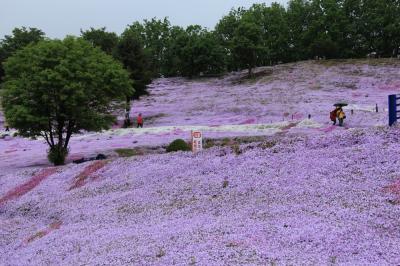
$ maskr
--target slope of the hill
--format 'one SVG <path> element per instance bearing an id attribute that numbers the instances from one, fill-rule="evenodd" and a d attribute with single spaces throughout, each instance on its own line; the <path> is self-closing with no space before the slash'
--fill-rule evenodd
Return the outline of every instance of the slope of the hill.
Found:
<path id="1" fill-rule="evenodd" d="M 234 150 L 216 147 L 198 154 L 184 153 L 153 155 L 78 165 L 70 165 L 38 171 L 29 169 L 5 175 L 0 180 L 0 260 L 3 265 L 238 265 L 400 265 L 400 209 L 398 204 L 400 193 L 400 130 L 382 128 L 372 129 L 351 129 L 318 136 L 288 136 L 283 134 L 269 138 L 267 142 L 250 144 Z"/>
<path id="2" fill-rule="evenodd" d="M 156 126 L 165 125 L 204 125 L 215 126 L 229 124 L 261 124 L 277 122 L 294 119 L 298 120 L 311 116 L 316 122 L 324 124 L 329 122 L 329 113 L 334 102 L 341 101 L 349 102 L 348 111 L 354 109 L 354 114 L 347 122 L 349 127 L 369 126 L 388 123 L 384 114 L 374 114 L 376 103 L 380 109 L 387 108 L 387 94 L 400 92 L 400 60 L 377 60 L 309 61 L 261 68 L 257 69 L 258 77 L 250 80 L 244 79 L 245 73 L 234 73 L 221 78 L 200 80 L 172 79 L 160 79 L 155 81 L 150 88 L 150 96 L 133 105 L 132 116 L 140 112 L 151 118 L 149 123 Z"/>
<path id="3" fill-rule="evenodd" d="M 400 62 L 393 60 L 373 60 L 369 61 L 343 61 L 303 62 L 258 69 L 258 78 L 246 81 L 241 73 L 233 73 L 221 78 L 196 80 L 160 79 L 151 84 L 150 95 L 133 104 L 132 117 L 141 111 L 145 118 L 145 129 L 116 129 L 99 133 L 90 133 L 74 136 L 71 143 L 71 158 L 139 146 L 159 146 L 179 137 L 188 138 L 190 129 L 201 128 L 207 137 L 244 136 L 265 136 L 265 141 L 232 147 L 213 147 L 198 154 L 184 153 L 149 155 L 57 167 L 47 167 L 44 140 L 30 140 L 9 136 L 0 140 L 0 263 L 6 265 L 213 265 L 296 265 L 301 264 L 400 265 L 400 207 L 400 128 L 387 128 L 387 94 L 400 92 Z M 346 129 L 331 126 L 327 118 L 333 103 L 340 100 L 349 101 Z M 373 112 L 378 103 L 379 113 Z"/>
<path id="4" fill-rule="evenodd" d="M 69 160 L 100 153 L 106 153 L 117 148 L 128 148 L 140 146 L 158 146 L 166 144 L 176 138 L 188 139 L 190 130 L 201 129 L 208 138 L 228 137 L 247 135 L 273 135 L 278 133 L 302 131 L 306 127 L 309 134 L 319 134 L 338 129 L 330 127 L 329 115 L 333 102 L 344 100 L 348 102 L 346 126 L 350 128 L 383 125 L 387 124 L 387 94 L 400 92 L 400 60 L 375 59 L 373 60 L 318 61 L 301 62 L 257 69 L 258 77 L 250 80 L 243 79 L 244 73 L 231 73 L 221 78 L 190 80 L 176 78 L 156 80 L 150 87 L 150 95 L 133 104 L 131 114 L 134 118 L 139 112 L 144 114 L 145 129 L 116 129 L 99 133 L 76 135 L 71 140 Z M 42 139 L 34 140 L 8 137 L 4 140 L 0 140 L 0 168 L 4 171 L 22 167 L 46 164 L 46 144 Z M 378 104 L 379 112 L 374 113 L 376 104 Z M 0 130 L 3 119 L 0 113 Z M 311 120 L 306 119 L 310 113 Z M 349 113 L 352 108 L 354 114 Z"/>

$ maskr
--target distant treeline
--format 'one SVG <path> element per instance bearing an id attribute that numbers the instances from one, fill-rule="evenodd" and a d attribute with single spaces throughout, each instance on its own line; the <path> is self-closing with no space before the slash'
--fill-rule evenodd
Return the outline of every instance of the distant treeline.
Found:
<path id="1" fill-rule="evenodd" d="M 400 0 L 290 0 L 286 8 L 276 2 L 269 6 L 262 4 L 255 4 L 248 9 L 233 9 L 219 21 L 214 30 L 209 30 L 197 25 L 192 25 L 185 28 L 171 25 L 168 19 L 151 19 L 129 25 L 120 36 L 103 28 L 97 29 L 92 28 L 81 32 L 81 36 L 118 60 L 130 71 L 137 97 L 146 93 L 146 86 L 154 78 L 162 76 L 166 77 L 181 76 L 189 77 L 218 75 L 227 71 L 247 69 L 251 75 L 253 67 L 310 59 L 317 57 L 331 59 L 364 57 L 370 54 L 381 57 L 390 57 L 399 55 L 400 39 Z M 0 61 L 4 61 L 17 50 L 32 42 L 36 42 L 46 37 L 42 31 L 32 28 L 14 29 L 12 36 L 7 36 L 0 42 Z M 2 68 L 0 68 L 0 79 L 3 75 Z"/>

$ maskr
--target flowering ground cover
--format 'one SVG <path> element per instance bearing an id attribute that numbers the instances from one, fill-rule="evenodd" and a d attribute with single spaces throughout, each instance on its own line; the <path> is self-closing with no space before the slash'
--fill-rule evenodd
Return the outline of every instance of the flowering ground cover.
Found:
<path id="1" fill-rule="evenodd" d="M 70 190 L 79 175 L 92 167 L 93 162 L 61 167 L 34 189 L 17 199 L 0 205 L 0 258 L 5 265 L 40 265 L 49 264 L 72 265 L 134 264 L 143 265 L 189 265 L 296 264 L 398 265 L 400 261 L 399 205 L 396 201 L 397 193 L 387 188 L 396 183 L 400 174 L 400 129 L 377 128 L 373 129 L 349 129 L 311 137 L 305 134 L 287 134 L 269 137 L 266 141 L 241 145 L 238 151 L 228 147 L 215 147 L 197 154 L 179 152 L 172 154 L 151 155 L 113 160 L 97 171 L 89 173 L 99 176 L 95 181 Z M 24 170 L 1 177 L 7 179 L 25 175 Z M 7 192 L 0 188 L 1 195 Z"/>
<path id="2" fill-rule="evenodd" d="M 25 183 L 19 186 L 8 192 L 4 196 L 0 198 L 0 205 L 5 203 L 7 201 L 19 198 L 33 189 L 37 186 L 44 180 L 51 175 L 55 173 L 57 169 L 55 168 L 48 168 L 40 171 L 39 173 L 35 175 Z"/>
<path id="3" fill-rule="evenodd" d="M 131 148 L 141 146 L 157 146 L 164 145 L 177 138 L 189 139 L 191 129 L 202 129 L 206 137 L 215 138 L 255 135 L 271 135 L 279 133 L 293 122 L 300 123 L 289 131 L 298 131 L 304 128 L 320 128 L 325 131 L 334 130 L 330 125 L 329 114 L 335 101 L 348 101 L 346 127 L 368 127 L 387 124 L 387 95 L 393 93 L 398 93 L 400 89 L 400 60 L 383 59 L 385 60 L 313 61 L 281 65 L 270 68 L 261 68 L 256 71 L 269 70 L 254 80 L 243 79 L 244 73 L 232 73 L 220 78 L 192 80 L 177 78 L 156 80 L 150 87 L 150 95 L 132 104 L 131 117 L 135 117 L 140 111 L 144 116 L 145 129 L 115 129 L 99 133 L 92 133 L 73 136 L 69 161 L 78 158 L 121 148 Z M 21 167 L 46 164 L 46 144 L 42 139 L 30 140 L 12 137 L 13 132 L 10 137 L 0 140 L 0 168 Z M 0 112 L 0 136 L 2 135 L 3 119 Z M 378 104 L 379 112 L 375 112 L 375 105 Z M 310 113 L 311 120 L 306 119 Z"/>
<path id="4" fill-rule="evenodd" d="M 46 145 L 42 139 L 30 140 L 0 133 L 0 201 L 0 263 L 7 265 L 101 265 L 105 264 L 120 265 L 132 264 L 145 265 L 281 265 L 294 264 L 400 265 L 400 184 L 399 128 L 387 128 L 387 95 L 400 91 L 400 62 L 387 60 L 383 61 L 344 61 L 303 62 L 267 68 L 265 75 L 252 80 L 244 80 L 241 73 L 233 73 L 220 78 L 194 80 L 176 79 L 158 79 L 151 85 L 150 95 L 133 104 L 131 115 L 142 112 L 145 120 L 145 128 L 114 129 L 98 133 L 89 132 L 72 137 L 68 161 L 101 153 L 112 155 L 110 160 L 50 168 L 46 156 Z M 183 153 L 163 154 L 162 146 L 177 138 L 188 139 L 192 129 L 202 130 L 209 143 L 217 145 L 197 154 Z M 331 126 L 329 115 L 333 102 L 348 100 L 346 128 Z M 121 150 L 130 150 L 133 157 L 116 158 Z M 250 138 L 244 145 L 234 141 L 235 137 Z M 377 103 L 380 112 L 374 112 Z"/>

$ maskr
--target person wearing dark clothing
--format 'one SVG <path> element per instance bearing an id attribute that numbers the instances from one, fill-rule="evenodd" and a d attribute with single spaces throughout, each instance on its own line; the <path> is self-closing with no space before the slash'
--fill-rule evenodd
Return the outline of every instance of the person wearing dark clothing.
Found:
<path id="1" fill-rule="evenodd" d="M 330 112 L 330 118 L 333 123 L 333 125 L 336 125 L 337 119 L 337 109 L 338 111 L 337 107 L 336 109 Z"/>

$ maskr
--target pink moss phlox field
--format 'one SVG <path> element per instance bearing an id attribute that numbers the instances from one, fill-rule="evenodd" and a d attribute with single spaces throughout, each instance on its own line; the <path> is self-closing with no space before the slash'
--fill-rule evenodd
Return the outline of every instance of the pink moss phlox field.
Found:
<path id="1" fill-rule="evenodd" d="M 52 223 L 51 223 L 48 228 L 47 228 L 43 230 L 39 231 L 33 235 L 24 240 L 23 244 L 26 245 L 33 241 L 43 237 L 55 230 L 59 229 L 61 227 L 62 223 L 61 221 L 57 221 Z"/>
<path id="2" fill-rule="evenodd" d="M 400 168 L 400 127 L 387 128 L 387 94 L 400 92 L 394 85 L 400 80 L 399 65 L 340 64 L 324 65 L 325 61 L 294 63 L 267 68 L 272 73 L 254 80 L 240 80 L 245 73 L 231 73 L 221 78 L 189 80 L 179 78 L 159 79 L 151 84 L 150 95 L 132 103 L 131 117 L 143 112 L 145 128 L 115 129 L 102 132 L 86 132 L 73 136 L 67 165 L 61 167 L 38 185 L 21 186 L 32 188 L 22 195 L 15 188 L 27 183 L 48 166 L 44 139 L 28 140 L 11 134 L 0 140 L 0 192 L 3 202 L 0 206 L 0 265 L 23 265 L 357 265 L 400 265 L 400 203 L 398 199 Z M 204 137 L 227 143 L 222 147 L 215 146 L 198 153 L 182 152 L 116 158 L 114 149 L 147 147 L 161 149 L 176 138 L 188 139 L 193 126 L 203 126 Z M 335 101 L 347 101 L 345 128 L 332 126 L 328 116 Z M 104 162 L 70 163 L 74 159 L 104 153 L 110 156 L 105 168 Z M 245 136 L 253 141 L 240 145 L 236 137 Z M 375 103 L 379 106 L 379 113 L 374 112 Z M 9 195 L 11 200 L 4 201 L 4 195 Z"/>
<path id="3" fill-rule="evenodd" d="M 400 178 L 393 183 L 394 184 L 389 185 L 384 188 L 384 191 L 394 194 L 396 196 L 396 200 L 399 204 L 400 202 Z"/>
<path id="4" fill-rule="evenodd" d="M 279 135 L 266 138 L 266 143 L 252 143 L 240 146 L 240 154 L 229 147 L 215 147 L 196 154 L 182 152 L 117 159 L 108 163 L 97 182 L 91 182 L 78 189 L 66 191 L 70 184 L 70 178 L 84 172 L 92 164 L 68 165 L 25 196 L 2 207 L 1 224 L 0 258 L 8 265 L 42 265 L 48 263 L 63 265 L 128 265 L 186 265 L 195 263 L 199 265 L 302 265 L 306 264 L 321 265 L 335 264 L 346 265 L 398 265 L 400 261 L 399 205 L 392 202 L 392 194 L 381 189 L 397 181 L 400 174 L 400 128 L 380 128 L 340 130 L 318 135 Z M 34 236 L 54 220 L 63 221 L 63 226 L 42 238 L 37 237 L 22 249 L 14 249 L 29 236 Z"/>
<path id="5" fill-rule="evenodd" d="M 30 179 L 26 182 L 16 187 L 8 192 L 2 197 L 0 199 L 0 205 L 10 200 L 16 199 L 24 195 L 33 189 L 40 184 L 40 183 L 51 175 L 57 172 L 57 168 L 53 167 L 54 168 L 49 168 L 41 170 Z"/>
<path id="6" fill-rule="evenodd" d="M 78 175 L 74 178 L 74 182 L 72 186 L 68 189 L 70 190 L 84 186 L 87 182 L 87 179 L 90 178 L 93 180 L 97 178 L 97 176 L 95 175 L 97 171 L 103 168 L 108 162 L 109 161 L 96 161 L 85 167 L 83 171 Z"/>
<path id="7" fill-rule="evenodd" d="M 349 128 L 367 127 L 387 125 L 387 94 L 399 93 L 400 68 L 395 61 L 380 65 L 373 65 L 366 61 L 336 63 L 332 65 L 309 61 L 257 69 L 254 71 L 271 70 L 264 76 L 251 81 L 241 80 L 245 73 L 235 72 L 220 78 L 189 80 L 181 78 L 156 79 L 150 86 L 149 91 L 150 95 L 132 103 L 131 117 L 135 118 L 138 113 L 143 113 L 145 129 L 132 128 L 127 130 L 115 129 L 98 133 L 89 132 L 71 137 L 70 154 L 80 154 L 85 158 L 117 148 L 166 145 L 178 137 L 189 140 L 190 132 L 194 127 L 203 126 L 204 136 L 210 138 L 218 138 L 275 134 L 282 131 L 265 130 L 270 123 L 300 122 L 300 127 L 307 116 L 311 115 L 314 128 L 325 128 L 329 127 L 328 131 L 337 129 L 331 126 L 329 115 L 335 101 L 345 101 L 350 104 L 344 109 L 348 116 L 344 124 Z M 15 167 L 22 167 L 46 164 L 46 144 L 43 139 L 29 140 L 10 135 L 0 141 L 0 168 L 6 168 L 6 172 Z M 234 127 L 245 122 L 254 129 L 238 130 Z M 295 127 L 285 131 L 293 134 L 300 129 Z M 0 112 L 0 131 L 4 119 Z M 123 119 L 124 113 L 121 111 L 119 124 Z M 376 114 L 375 107 L 377 103 L 380 111 Z M 74 160 L 75 156 L 70 156 L 67 162 Z M 177 126 L 186 126 L 186 128 L 173 128 Z M 388 89 L 381 90 L 382 86 Z"/>

